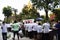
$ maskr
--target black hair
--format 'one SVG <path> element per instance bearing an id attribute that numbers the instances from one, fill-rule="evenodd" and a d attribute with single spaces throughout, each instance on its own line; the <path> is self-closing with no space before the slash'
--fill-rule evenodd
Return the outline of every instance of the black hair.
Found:
<path id="1" fill-rule="evenodd" d="M 5 21 L 3 21 L 2 24 L 5 24 Z"/>
<path id="2" fill-rule="evenodd" d="M 33 22 L 36 23 L 36 20 Z"/>
<path id="3" fill-rule="evenodd" d="M 16 19 L 14 22 L 15 23 L 17 23 Z"/>
<path id="4" fill-rule="evenodd" d="M 41 23 L 38 23 L 38 25 L 41 25 Z"/>

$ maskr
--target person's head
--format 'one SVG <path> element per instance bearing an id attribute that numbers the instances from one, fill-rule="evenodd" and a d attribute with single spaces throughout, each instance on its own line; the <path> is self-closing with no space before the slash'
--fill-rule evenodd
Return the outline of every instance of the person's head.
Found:
<path id="1" fill-rule="evenodd" d="M 9 24 L 9 22 L 5 22 L 8 24 Z"/>
<path id="2" fill-rule="evenodd" d="M 15 23 L 17 23 L 16 19 L 14 22 Z"/>
<path id="3" fill-rule="evenodd" d="M 3 21 L 2 24 L 5 24 L 5 21 Z"/>
<path id="4" fill-rule="evenodd" d="M 52 20 L 51 23 L 54 23 L 52 24 L 57 23 L 58 23 L 58 21 Z"/>
<path id="5" fill-rule="evenodd" d="M 48 20 L 44 20 L 44 23 L 50 22 Z"/>
<path id="6" fill-rule="evenodd" d="M 36 20 L 33 22 L 36 23 Z"/>
<path id="7" fill-rule="evenodd" d="M 38 25 L 41 25 L 41 23 L 38 23 Z"/>
<path id="8" fill-rule="evenodd" d="M 21 19 L 19 19 L 18 22 L 21 22 Z"/>

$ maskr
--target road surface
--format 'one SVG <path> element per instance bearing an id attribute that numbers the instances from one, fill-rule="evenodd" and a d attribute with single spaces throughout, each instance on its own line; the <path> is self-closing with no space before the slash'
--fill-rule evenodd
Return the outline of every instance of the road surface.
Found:
<path id="1" fill-rule="evenodd" d="M 0 40 L 4 40 L 2 38 L 2 31 L 0 26 Z M 20 40 L 34 40 L 32 39 L 28 39 L 30 38 L 22 37 L 24 38 L 20 38 Z M 12 40 L 12 37 L 11 37 L 7 40 Z M 56 37 L 54 37 L 54 40 L 56 40 Z M 15 37 L 16 39 L 17 40 L 17 37 Z M 11 35 L 13 35 L 12 32 Z"/>
<path id="2" fill-rule="evenodd" d="M 4 40 L 2 38 L 2 34 L 1 25 L 0 27 L 0 40 Z M 33 40 L 25 37 L 24 37 L 19 39 L 22 40 Z M 7 39 L 10 40 L 12 40 L 12 38 Z M 13 35 L 12 33 L 11 35 Z M 17 36 L 16 39 L 17 40 Z"/>

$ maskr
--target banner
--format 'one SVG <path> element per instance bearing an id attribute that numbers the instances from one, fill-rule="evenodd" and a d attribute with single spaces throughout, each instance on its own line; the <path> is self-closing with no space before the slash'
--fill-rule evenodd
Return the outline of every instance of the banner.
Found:
<path id="1" fill-rule="evenodd" d="M 34 19 L 27 19 L 22 21 L 25 23 L 33 23 L 34 21 Z"/>

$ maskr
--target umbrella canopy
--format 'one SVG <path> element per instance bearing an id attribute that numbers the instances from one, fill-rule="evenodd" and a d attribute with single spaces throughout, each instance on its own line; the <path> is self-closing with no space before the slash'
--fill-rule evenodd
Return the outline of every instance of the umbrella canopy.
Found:
<path id="1" fill-rule="evenodd" d="M 42 21 L 44 19 L 42 18 L 36 18 L 36 21 Z"/>

